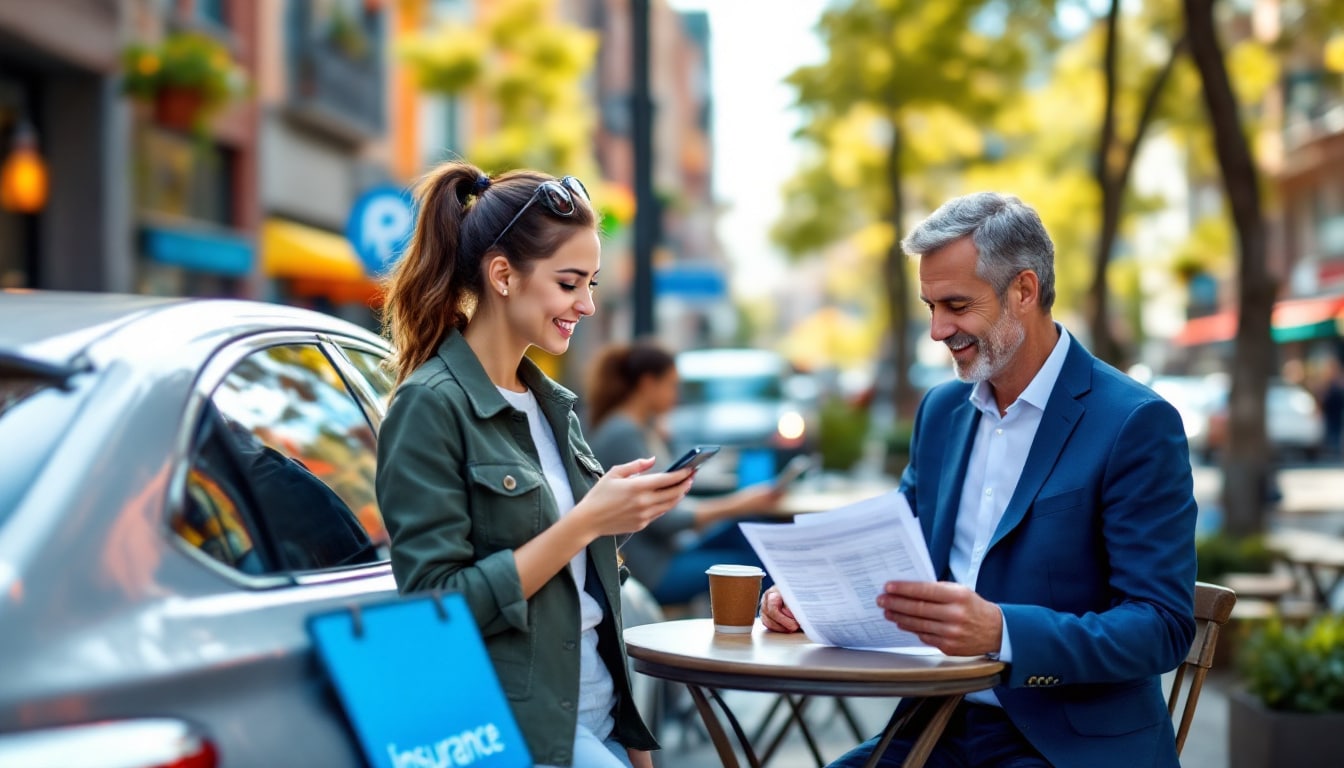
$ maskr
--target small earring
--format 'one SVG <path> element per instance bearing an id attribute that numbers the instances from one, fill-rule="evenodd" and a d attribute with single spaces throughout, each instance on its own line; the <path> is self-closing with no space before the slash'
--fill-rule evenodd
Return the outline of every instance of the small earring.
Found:
<path id="1" fill-rule="evenodd" d="M 501 295 L 505 297 L 509 296 L 509 292 L 507 288 L 503 288 L 502 290 L 501 288 Z"/>

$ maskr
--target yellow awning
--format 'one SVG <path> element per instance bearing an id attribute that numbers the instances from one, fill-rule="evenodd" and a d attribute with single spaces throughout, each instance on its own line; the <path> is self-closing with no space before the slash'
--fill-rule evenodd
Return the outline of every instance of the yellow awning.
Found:
<path id="1" fill-rule="evenodd" d="M 282 219 L 267 218 L 261 227 L 261 263 L 263 273 L 269 277 L 363 282 L 367 279 L 362 265 L 349 241 L 343 236 Z"/>

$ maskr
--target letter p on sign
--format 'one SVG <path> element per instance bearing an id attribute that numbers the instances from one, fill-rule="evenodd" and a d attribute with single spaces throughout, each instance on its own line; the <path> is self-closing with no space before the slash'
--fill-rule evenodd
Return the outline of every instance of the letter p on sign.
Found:
<path id="1" fill-rule="evenodd" d="M 347 223 L 346 234 L 370 277 L 382 275 L 400 257 L 409 240 L 413 230 L 415 215 L 412 199 L 407 191 L 393 186 L 384 186 L 370 189 L 358 198 L 353 206 Z"/>

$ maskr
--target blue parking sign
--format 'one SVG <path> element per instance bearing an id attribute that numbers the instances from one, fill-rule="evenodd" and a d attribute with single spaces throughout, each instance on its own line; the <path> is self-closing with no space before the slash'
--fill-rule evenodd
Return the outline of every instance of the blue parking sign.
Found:
<path id="1" fill-rule="evenodd" d="M 367 275 L 381 276 L 400 257 L 411 237 L 415 220 L 414 204 L 409 192 L 402 188 L 386 185 L 368 190 L 358 198 L 352 207 L 346 228 L 346 235 L 364 266 Z"/>

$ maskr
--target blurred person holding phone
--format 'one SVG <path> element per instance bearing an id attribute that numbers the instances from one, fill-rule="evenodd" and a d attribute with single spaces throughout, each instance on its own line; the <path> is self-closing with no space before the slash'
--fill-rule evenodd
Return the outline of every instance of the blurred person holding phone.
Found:
<path id="1" fill-rule="evenodd" d="M 532 755 L 539 767 L 651 768 L 656 741 L 634 707 L 623 644 L 616 537 L 642 529 L 679 503 L 691 488 L 693 471 L 657 472 L 654 458 L 634 456 L 605 472 L 581 434 L 573 394 L 546 376 L 525 354 L 533 345 L 555 356 L 565 352 L 580 320 L 593 314 L 600 259 L 597 217 L 581 182 L 522 169 L 491 177 L 466 162 L 446 162 L 428 173 L 417 191 L 419 215 L 410 244 L 388 280 L 384 317 L 394 347 L 397 388 L 381 428 L 376 488 L 389 535 L 393 573 L 401 593 L 448 589 L 464 595 Z"/>
<path id="2" fill-rule="evenodd" d="M 763 565 L 737 526 L 737 522 L 775 510 L 785 488 L 762 482 L 719 497 L 685 500 L 623 543 L 621 549 L 622 561 L 662 605 L 686 603 L 709 591 L 706 571 L 711 565 L 723 563 Z M 600 352 L 589 376 L 587 414 L 594 454 L 607 467 L 649 455 L 671 458 L 660 420 L 676 405 L 679 382 L 674 355 L 653 342 L 610 345 Z"/>

